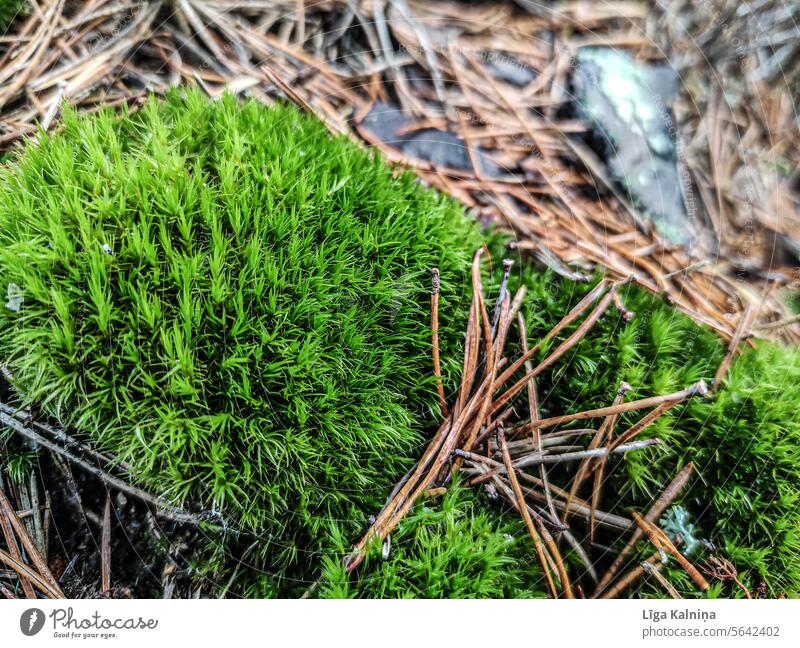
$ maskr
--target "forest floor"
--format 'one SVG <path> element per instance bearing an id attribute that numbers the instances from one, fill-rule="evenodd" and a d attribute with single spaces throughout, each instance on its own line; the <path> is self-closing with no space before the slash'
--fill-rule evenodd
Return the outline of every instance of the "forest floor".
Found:
<path id="1" fill-rule="evenodd" d="M 761 338 L 795 346 L 800 340 L 800 319 L 794 310 L 800 279 L 800 121 L 795 110 L 800 96 L 800 71 L 796 65 L 800 8 L 777 0 L 741 5 L 736 0 L 621 2 L 427 2 L 423 0 L 273 0 L 183 0 L 169 3 L 139 0 L 34 0 L 0 38 L 0 154 L 13 159 L 17 145 L 45 130 L 57 130 L 63 101 L 88 114 L 104 106 L 141 106 L 146 98 L 176 85 L 197 86 L 213 98 L 227 91 L 268 103 L 286 99 L 322 120 L 330 131 L 378 149 L 389 162 L 412 169 L 423 182 L 458 199 L 482 221 L 499 225 L 513 236 L 516 248 L 563 278 L 586 282 L 599 269 L 612 281 L 630 280 L 716 333 L 733 354 L 744 340 Z M 57 453 L 43 453 L 38 469 L 20 467 L 20 480 L 0 487 L 7 492 L 49 574 L 32 565 L 46 585 L 55 576 L 69 596 L 201 596 L 180 556 L 196 541 L 186 519 L 157 524 L 144 494 L 131 486 L 107 498 L 102 474 L 71 469 Z M 150 550 L 131 541 L 141 527 L 153 528 L 167 549 L 152 565 L 136 559 Z M 111 507 L 119 524 L 132 532 L 111 538 Z M 110 555 L 132 572 L 108 574 Z M 644 169 L 653 176 L 638 188 L 634 170 Z M 610 51 L 624 54 L 607 64 L 595 54 Z M 16 528 L 8 504 L 3 532 Z M 465 448 L 465 458 L 477 472 L 482 466 Z M 55 534 L 63 551 L 47 555 Z"/>

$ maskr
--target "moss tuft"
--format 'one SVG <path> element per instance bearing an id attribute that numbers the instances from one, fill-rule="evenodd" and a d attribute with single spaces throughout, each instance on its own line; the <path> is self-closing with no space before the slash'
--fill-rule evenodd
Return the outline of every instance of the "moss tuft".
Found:
<path id="1" fill-rule="evenodd" d="M 441 267 L 443 321 L 459 324 L 442 330 L 448 377 L 456 371 L 461 324 L 470 305 L 461 288 L 473 250 L 482 244 L 482 235 L 457 204 L 423 188 L 407 173 L 399 177 L 379 159 L 342 138 L 331 138 L 322 124 L 285 105 L 269 108 L 252 101 L 241 107 L 232 96 L 213 103 L 193 91 L 151 102 L 133 116 L 106 111 L 88 118 L 66 111 L 63 132 L 32 145 L 0 173 L 0 274 L 5 307 L 0 306 L 0 356 L 14 374 L 18 393 L 128 464 L 135 482 L 175 503 L 192 501 L 218 510 L 235 526 L 262 534 L 276 564 L 297 562 L 299 552 L 313 546 L 328 519 L 362 522 L 408 466 L 435 401 L 430 365 L 428 320 L 430 267 Z"/>
<path id="2" fill-rule="evenodd" d="M 393 554 L 384 563 L 377 554 L 353 576 L 343 574 L 340 559 L 418 452 L 436 405 L 430 367 L 428 320 L 430 267 L 441 267 L 442 355 L 447 382 L 454 387 L 469 301 L 468 259 L 484 239 L 455 203 L 421 187 L 410 174 L 396 176 L 382 162 L 289 107 L 240 106 L 231 96 L 213 103 L 192 91 L 149 104 L 134 116 L 105 111 L 91 118 L 66 112 L 63 132 L 32 145 L 0 172 L 0 356 L 15 377 L 17 393 L 129 465 L 131 478 L 164 498 L 216 508 L 234 525 L 258 536 L 230 534 L 209 549 L 215 556 L 197 571 L 215 577 L 225 549 L 256 546 L 231 592 L 262 596 L 301 592 L 322 571 L 322 596 L 540 596 L 533 556 L 517 520 L 482 507 L 459 487 L 441 501 L 420 503 L 393 536 Z M 722 391 L 672 409 L 647 431 L 664 442 L 657 449 L 612 458 L 605 508 L 646 510 L 677 471 L 691 459 L 698 472 L 680 500 L 699 536 L 721 548 L 753 590 L 765 579 L 769 594 L 800 595 L 800 352 L 760 343 L 737 359 Z M 668 393 L 713 376 L 726 350 L 716 337 L 656 298 L 630 287 L 622 297 L 637 316 L 628 324 L 612 309 L 589 335 L 538 380 L 542 417 L 607 405 L 622 379 L 635 387 L 629 398 Z M 526 316 L 532 341 L 540 339 L 590 288 L 526 267 L 514 281 L 528 285 Z M 553 468 L 553 482 L 567 484 L 572 466 Z M 693 587 L 674 569 L 669 576 L 687 594 Z M 638 419 L 622 415 L 618 430 Z M 737 593 L 716 586 L 713 595 Z"/>
<path id="3" fill-rule="evenodd" d="M 451 486 L 441 501 L 422 502 L 405 518 L 392 536 L 388 556 L 384 559 L 383 548 L 379 543 L 372 547 L 366 561 L 353 576 L 346 574 L 342 559 L 348 552 L 351 540 L 334 531 L 331 538 L 338 543 L 336 552 L 324 557 L 318 594 L 324 598 L 545 598 L 542 575 L 530 546 L 530 539 L 515 514 L 502 515 L 478 501 L 466 487 Z"/>

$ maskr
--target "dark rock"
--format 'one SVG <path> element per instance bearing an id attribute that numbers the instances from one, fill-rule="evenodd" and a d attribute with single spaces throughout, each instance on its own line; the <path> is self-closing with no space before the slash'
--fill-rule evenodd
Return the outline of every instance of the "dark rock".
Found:
<path id="1" fill-rule="evenodd" d="M 472 172 L 473 166 L 464 140 L 452 133 L 432 128 L 427 128 L 407 133 L 401 132 L 414 124 L 415 120 L 404 114 L 399 107 L 377 102 L 370 112 L 361 122 L 361 126 L 385 143 L 403 152 L 407 157 L 428 162 L 437 167 L 445 167 L 461 171 Z M 500 169 L 490 160 L 484 149 L 478 148 L 475 152 L 480 164 L 482 174 L 486 176 L 497 176 Z"/>

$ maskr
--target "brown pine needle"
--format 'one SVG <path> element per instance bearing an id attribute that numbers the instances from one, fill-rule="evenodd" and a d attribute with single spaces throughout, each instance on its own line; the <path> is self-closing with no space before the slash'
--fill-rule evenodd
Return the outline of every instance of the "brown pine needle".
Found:
<path id="1" fill-rule="evenodd" d="M 596 462 L 594 476 L 591 499 L 591 507 L 589 523 L 589 530 L 587 538 L 587 544 L 590 548 L 594 542 L 596 527 L 596 511 L 600 506 L 605 474 L 605 469 L 607 465 L 608 456 L 600 459 Z M 611 451 L 611 443 L 614 437 L 614 430 L 617 419 L 617 415 L 611 415 L 604 420 L 607 424 L 603 435 L 609 439 L 608 447 Z M 620 386 L 620 391 L 624 392 L 631 388 L 627 383 L 623 382 Z"/>
<path id="2" fill-rule="evenodd" d="M 660 528 L 653 523 L 648 521 L 637 512 L 633 512 L 632 516 L 634 520 L 639 526 L 651 542 L 657 549 L 666 551 L 672 555 L 695 583 L 701 590 L 705 591 L 709 589 L 710 585 L 700 572 L 692 565 L 674 545 Z"/>
<path id="3" fill-rule="evenodd" d="M 654 566 L 646 562 L 641 563 L 647 575 L 654 577 L 657 581 L 667 592 L 673 599 L 681 599 L 683 598 L 667 579 L 661 574 L 661 570 L 658 565 Z"/>
<path id="4" fill-rule="evenodd" d="M 481 427 L 489 414 L 491 409 L 492 397 L 496 382 L 496 374 L 497 368 L 505 341 L 504 337 L 510 309 L 510 301 L 507 294 L 503 302 L 499 319 L 499 335 L 497 340 L 492 340 L 487 345 L 487 365 L 486 372 L 489 377 L 488 388 L 484 396 L 480 411 L 463 445 L 464 449 L 468 451 L 472 449 Z"/>
<path id="5" fill-rule="evenodd" d="M 742 315 L 736 330 L 729 344 L 727 352 L 716 372 L 713 383 L 713 387 L 716 388 L 722 383 L 726 376 L 735 355 L 738 351 L 741 342 L 745 336 L 750 334 L 750 330 L 753 318 L 758 310 L 753 307 L 752 302 L 748 302 Z"/>
<path id="6" fill-rule="evenodd" d="M 439 401 L 440 412 L 445 419 L 448 414 L 441 371 L 439 341 L 439 319 L 438 315 L 440 284 L 440 277 L 438 268 L 432 268 L 431 310 L 432 357 L 433 366 L 433 370 Z"/>
<path id="7" fill-rule="evenodd" d="M 15 600 L 19 598 L 0 582 L 0 592 L 5 598 L 11 600 Z"/>
<path id="8" fill-rule="evenodd" d="M 617 448 L 630 441 L 650 426 L 662 415 L 669 409 L 675 405 L 676 401 L 664 402 L 645 416 L 615 439 L 609 439 L 608 448 L 611 453 Z"/>
<path id="9" fill-rule="evenodd" d="M 524 376 L 501 396 L 495 401 L 491 413 L 493 414 L 500 409 L 524 387 L 530 379 L 535 377 L 560 358 L 581 340 L 597 322 L 610 304 L 612 292 L 608 292 L 604 295 L 593 310 L 575 331 L 535 368 Z M 612 287 L 612 291 L 616 288 Z"/>
<path id="10" fill-rule="evenodd" d="M 512 489 L 516 498 L 517 506 L 533 541 L 538 560 L 545 576 L 551 598 L 559 598 L 545 555 L 544 546 L 528 511 L 528 507 L 516 476 L 506 444 L 502 426 L 499 426 L 497 432 L 498 440 L 500 445 L 504 463 Z M 569 598 L 573 598 L 567 580 L 564 576 L 562 583 Z"/>
<path id="11" fill-rule="evenodd" d="M 481 337 L 480 328 L 477 324 L 478 312 L 477 298 L 473 295 L 467 326 L 462 373 L 462 380 L 453 415 L 457 417 L 467 400 L 469 391 L 473 384 L 477 367 L 477 360 Z"/>
<path id="12" fill-rule="evenodd" d="M 661 553 L 657 552 L 645 561 L 634 567 L 628 572 L 622 576 L 618 582 L 604 594 L 598 598 L 603 599 L 616 599 L 640 578 L 646 573 L 647 565 L 659 570 L 664 566 L 659 562 Z"/>
<path id="13" fill-rule="evenodd" d="M 22 556 L 15 536 L 10 522 L 8 518 L 9 512 L 3 507 L 0 511 L 0 524 L 10 555 L 17 561 L 22 562 Z M 20 577 L 20 581 L 22 586 L 23 591 L 27 599 L 35 599 L 36 597 L 33 587 L 27 579 Z"/>
<path id="14" fill-rule="evenodd" d="M 528 384 L 528 400 L 531 423 L 534 426 L 539 419 L 538 410 L 538 397 L 535 378 L 531 378 Z M 544 485 L 547 506 L 553 518 L 557 520 L 558 518 L 549 488 L 547 473 L 545 464 L 540 464 L 539 469 L 540 477 Z M 525 319 L 521 311 L 517 316 L 518 327 L 519 331 L 522 351 L 524 356 L 528 351 L 527 336 L 527 329 Z M 533 427 L 533 436 L 535 444 L 535 448 L 538 452 L 542 450 L 542 439 L 541 431 L 538 427 Z M 532 369 L 532 365 L 529 359 L 524 362 L 526 373 L 530 373 Z"/>
<path id="15" fill-rule="evenodd" d="M 0 548 L 0 562 L 5 564 L 18 574 L 21 579 L 25 579 L 29 581 L 50 598 L 55 599 L 64 599 L 65 597 L 62 592 L 54 587 L 27 565 L 17 560 Z"/>
<path id="16" fill-rule="evenodd" d="M 570 414 L 542 419 L 536 425 L 541 429 L 555 427 L 576 420 L 602 417 L 615 413 L 619 414 L 642 409 L 648 409 L 668 402 L 677 403 L 697 395 L 704 395 L 707 391 L 706 383 L 702 380 L 683 390 L 666 395 L 651 397 L 619 404 L 619 405 L 606 407 Z M 527 424 L 519 431 L 530 431 L 531 425 Z"/>
<path id="17" fill-rule="evenodd" d="M 0 489 L 0 509 L 10 523 L 37 571 L 41 577 L 39 580 L 44 580 L 48 585 L 48 589 L 55 594 L 54 598 L 65 598 L 58 583 L 30 537 L 27 531 L 14 510 L 4 492 Z"/>
<path id="18" fill-rule="evenodd" d="M 568 497 L 566 501 L 566 506 L 563 520 L 566 524 L 570 504 L 572 499 L 580 488 L 589 471 L 589 460 L 583 460 L 577 471 Z M 609 429 L 615 422 L 618 415 L 616 412 L 608 415 L 600 426 L 590 442 L 588 449 L 593 449 L 598 447 L 603 441 Z M 622 382 L 619 387 L 612 406 L 620 405 L 625 395 L 631 388 L 627 383 Z"/>
<path id="19" fill-rule="evenodd" d="M 504 371 L 499 377 L 497 381 L 499 385 L 505 384 L 519 369 L 523 367 L 524 363 L 532 358 L 539 350 L 543 344 L 552 339 L 562 330 L 568 326 L 597 299 L 607 288 L 606 282 L 601 282 L 580 301 L 540 342 L 526 352 Z"/>
<path id="20" fill-rule="evenodd" d="M 417 499 L 427 490 L 451 455 L 464 425 L 470 421 L 478 406 L 488 385 L 488 378 L 483 383 L 472 397 L 464 410 L 454 422 L 452 414 L 440 427 L 412 474 L 395 496 L 383 509 L 365 534 L 346 559 L 347 571 L 351 572 L 363 562 L 366 548 L 373 539 L 378 537 L 383 541 L 399 523 Z"/>

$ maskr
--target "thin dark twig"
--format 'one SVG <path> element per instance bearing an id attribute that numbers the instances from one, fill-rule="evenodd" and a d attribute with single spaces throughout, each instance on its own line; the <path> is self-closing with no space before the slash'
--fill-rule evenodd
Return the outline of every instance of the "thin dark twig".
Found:
<path id="1" fill-rule="evenodd" d="M 176 522 L 197 525 L 203 522 L 213 522 L 219 519 L 219 515 L 212 512 L 191 513 L 172 506 L 158 498 L 135 487 L 91 464 L 87 461 L 73 454 L 2 412 L 0 412 L 0 425 L 5 425 L 30 441 L 42 446 L 61 456 L 71 463 L 77 465 L 115 489 L 121 491 L 154 507 L 157 515 Z"/>

